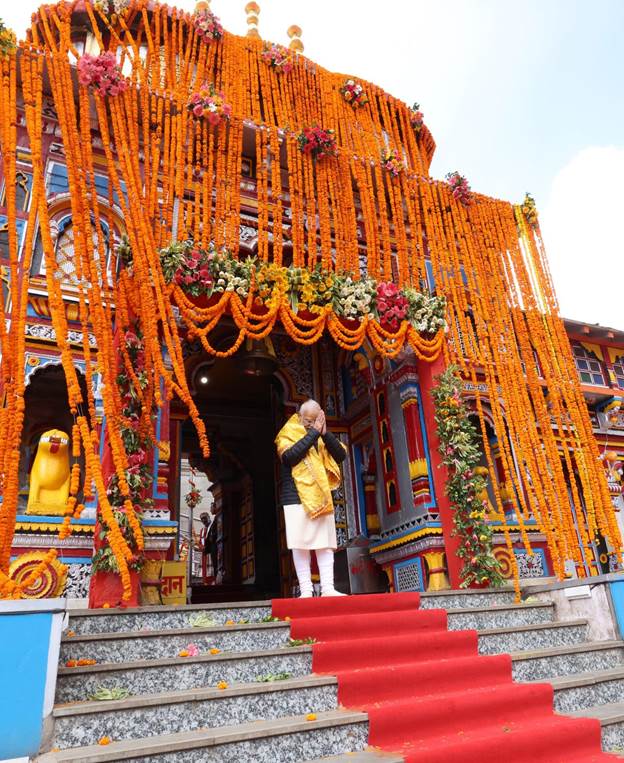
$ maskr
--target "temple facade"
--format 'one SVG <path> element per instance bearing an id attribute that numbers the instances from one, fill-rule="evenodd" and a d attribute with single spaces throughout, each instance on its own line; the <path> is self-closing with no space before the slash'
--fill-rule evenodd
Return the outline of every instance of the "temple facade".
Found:
<path id="1" fill-rule="evenodd" d="M 360 544 L 385 573 L 390 591 L 420 591 L 459 587 L 462 581 L 457 532 L 432 392 L 446 366 L 459 362 L 463 410 L 474 426 L 480 457 L 473 471 L 484 480 L 481 498 L 490 552 L 503 578 L 545 577 L 563 573 L 553 560 L 552 522 L 530 510 L 534 500 L 543 502 L 527 450 L 506 379 L 517 372 L 516 385 L 531 385 L 526 416 L 537 419 L 536 438 L 552 427 L 554 439 L 545 446 L 550 458 L 560 459 L 575 523 L 564 526 L 582 551 L 564 560 L 565 574 L 583 576 L 618 569 L 617 544 L 588 519 L 602 495 L 602 510 L 621 529 L 624 447 L 624 332 L 565 320 L 570 364 L 560 366 L 560 383 L 583 398 L 592 438 L 587 463 L 598 453 L 611 504 L 606 507 L 604 486 L 587 493 L 599 478 L 575 454 L 571 432 L 581 432 L 580 419 L 569 420 L 556 385 L 551 354 L 529 333 L 535 368 L 527 372 L 527 353 L 520 337 L 519 363 L 509 372 L 504 347 L 481 359 L 476 348 L 482 327 L 477 303 L 482 294 L 470 279 L 491 276 L 468 269 L 473 244 L 457 250 L 466 257 L 451 264 L 434 252 L 450 245 L 435 240 L 453 213 L 464 225 L 486 226 L 473 210 L 465 213 L 456 195 L 436 207 L 424 194 L 416 202 L 410 185 L 395 186 L 353 164 L 354 194 L 347 203 L 332 184 L 342 182 L 321 169 L 323 158 L 301 171 L 305 191 L 286 175 L 302 158 L 280 132 L 262 132 L 272 117 L 267 106 L 257 121 L 226 88 L 235 50 L 267 53 L 260 40 L 223 34 L 208 45 L 208 59 L 198 59 L 234 102 L 228 129 L 238 153 L 218 154 L 225 127 L 196 129 L 183 174 L 169 181 L 166 152 L 149 154 L 175 122 L 161 99 L 171 85 L 171 72 L 157 74 L 151 49 L 145 53 L 153 102 L 137 133 L 145 203 L 159 214 L 152 245 L 171 254 L 170 241 L 190 241 L 189 250 L 228 246 L 239 262 L 264 261 L 321 274 L 332 269 L 362 278 L 389 242 L 386 263 L 377 268 L 378 283 L 410 284 L 431 298 L 444 296 L 451 307 L 446 317 L 445 350 L 428 355 L 405 340 L 388 352 L 393 325 L 386 322 L 378 341 L 368 335 L 348 341 L 358 329 L 346 319 L 339 342 L 331 332 L 303 341 L 319 313 L 301 311 L 298 332 L 290 331 L 286 315 L 269 330 L 243 336 L 235 307 L 224 312 L 208 333 L 196 327 L 210 323 L 212 303 L 188 281 L 173 281 L 187 297 L 172 297 L 171 325 L 160 315 L 159 336 L 164 375 L 183 366 L 188 392 L 212 448 L 207 454 L 179 385 L 157 381 L 149 452 L 139 464 L 146 472 L 140 516 L 146 560 L 185 561 L 190 584 L 261 597 L 292 594 L 295 580 L 286 546 L 277 489 L 278 464 L 273 439 L 284 420 L 308 397 L 320 402 L 330 427 L 348 447 L 343 484 L 334 497 L 339 545 Z M 87 457 L 74 447 L 70 468 L 81 475 L 78 490 L 68 490 L 84 508 L 70 519 L 71 533 L 59 533 L 67 513 L 55 500 L 62 488 L 45 488 L 58 448 L 56 431 L 70 438 L 82 409 L 97 437 L 97 459 L 113 474 L 110 430 L 118 425 L 105 398 L 111 377 L 102 365 L 102 318 L 86 317 L 95 297 L 85 286 L 80 251 L 97 251 L 103 316 L 111 316 L 114 342 L 106 349 L 123 374 L 131 342 L 153 341 L 130 294 L 120 309 L 114 285 L 126 270 L 137 280 L 140 262 L 130 225 L 134 189 L 121 145 L 111 135 L 132 112 L 103 114 L 103 95 L 89 108 L 81 79 L 74 96 L 87 115 L 79 134 L 90 139 L 90 167 L 79 170 L 58 84 L 43 82 L 39 147 L 35 148 L 29 91 L 17 90 L 14 164 L 7 166 L 7 133 L 0 168 L 0 260 L 5 312 L 16 320 L 15 278 L 26 284 L 23 329 L 24 417 L 19 439 L 19 489 L 10 558 L 12 580 L 24 580 L 54 548 L 58 551 L 26 593 L 88 598 L 99 545 L 101 491 L 86 489 Z M 112 48 L 116 20 L 96 17 L 89 3 L 74 3 L 71 30 L 74 57 L 67 70 L 76 78 L 77 59 Z M 397 161 L 425 177 L 435 145 L 423 122 L 401 150 L 376 162 Z M 145 13 L 125 16 L 137 44 L 147 46 L 145 29 L 164 33 L 166 17 L 144 2 Z M 203 511 L 216 523 L 216 569 L 204 570 L 198 545 Z M 180 27 L 195 55 L 202 42 L 197 21 L 180 14 Z M 74 365 L 81 392 L 78 408 L 68 392 L 67 357 Z M 42 16 L 30 37 L 33 47 L 53 45 Z M 315 71 L 295 46 L 284 53 L 296 71 Z M 149 87 L 122 55 L 120 69 L 138 87 Z M 346 124 L 337 105 L 332 113 L 343 145 L 347 145 Z M 215 152 L 210 181 L 200 167 L 202 152 Z M 538 294 L 533 305 L 507 302 L 509 310 L 546 310 Z M 77 210 L 77 182 L 86 183 L 89 203 Z M 397 139 L 388 127 L 377 136 L 384 151 Z M 387 208 L 392 231 L 370 221 Z M 179 357 L 166 342 L 169 330 L 179 332 Z M 315 119 L 297 95 L 302 125 Z M 249 90 L 266 99 L 265 74 Z M 372 130 L 363 117 L 348 129 Z M 344 96 L 339 75 L 331 98 Z M 415 263 L 404 272 L 405 246 Z M 56 333 L 60 324 L 68 328 L 61 344 Z M 160 257 L 163 278 L 170 260 Z M 331 196 L 331 208 L 324 208 L 323 194 Z M 456 240 L 470 237 L 461 227 Z M 53 442 L 44 460 L 43 444 Z"/>

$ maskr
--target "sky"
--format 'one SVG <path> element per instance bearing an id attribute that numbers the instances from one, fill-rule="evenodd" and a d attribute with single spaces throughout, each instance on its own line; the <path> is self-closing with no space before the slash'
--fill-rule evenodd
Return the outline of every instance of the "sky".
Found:
<path id="1" fill-rule="evenodd" d="M 519 203 L 527 190 L 534 195 L 563 317 L 624 329 L 624 47 L 619 39 L 624 25 L 624 0 L 522 0 L 386 0 L 374 3 L 369 0 L 260 0 L 260 33 L 264 39 L 287 44 L 286 28 L 295 23 L 302 27 L 306 55 L 326 68 L 370 80 L 410 104 L 418 100 L 438 146 L 430 172 L 436 178 L 456 169 L 466 176 L 475 191 Z M 211 7 L 229 32 L 245 34 L 245 0 L 212 0 Z M 21 37 L 38 2 L 0 0 L 0 18 Z M 178 0 L 178 6 L 192 11 L 195 0 Z"/>

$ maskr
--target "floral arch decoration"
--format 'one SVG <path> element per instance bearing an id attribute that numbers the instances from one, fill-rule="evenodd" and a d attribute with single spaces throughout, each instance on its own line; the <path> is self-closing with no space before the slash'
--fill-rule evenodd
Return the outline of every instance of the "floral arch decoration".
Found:
<path id="1" fill-rule="evenodd" d="M 296 342 L 309 345 L 327 331 L 344 349 L 357 349 L 366 338 L 383 357 L 397 356 L 407 342 L 421 359 L 456 360 L 464 377 L 476 383 L 476 368 L 483 368 L 486 388 L 502 390 L 491 402 L 497 432 L 506 406 L 509 431 L 500 444 L 507 477 L 518 481 L 511 450 L 514 443 L 533 487 L 520 508 L 522 515 L 534 514 L 549 533 L 556 573 L 563 576 L 564 558 L 580 560 L 599 531 L 617 551 L 622 547 L 597 450 L 546 263 L 535 205 L 529 197 L 519 206 L 475 193 L 457 171 L 441 182 L 428 176 L 435 145 L 421 114 L 371 83 L 359 82 L 365 95 L 356 109 L 344 96 L 345 79 L 296 54 L 286 67 L 265 56 L 262 41 L 234 36 L 188 13 L 146 0 L 128 0 L 118 15 L 89 0 L 74 0 L 40 7 L 21 47 L 6 45 L 0 57 L 0 141 L 7 192 L 11 322 L 0 316 L 0 340 L 16 350 L 2 355 L 1 375 L 7 398 L 0 420 L 1 472 L 6 475 L 0 524 L 0 595 L 19 595 L 19 587 L 6 581 L 15 516 L 16 455 L 23 418 L 23 333 L 27 301 L 17 275 L 30 272 L 35 215 L 39 218 L 51 316 L 67 378 L 70 407 L 76 414 L 76 438 L 94 479 L 127 596 L 130 583 L 128 565 L 134 557 L 110 508 L 94 443 L 98 435 L 80 409 L 94 406 L 89 378 L 84 401 L 73 364 L 60 281 L 54 277 L 55 253 L 45 179 L 43 90 L 49 86 L 66 157 L 81 321 L 84 335 L 95 334 L 115 471 L 127 516 L 141 548 L 141 532 L 125 476 L 129 458 L 120 435 L 124 407 L 116 379 L 120 372 L 137 387 L 132 352 L 141 359 L 142 428 L 150 432 L 153 407 L 175 395 L 187 406 L 206 456 L 210 446 L 186 380 L 180 338 L 198 339 L 206 352 L 219 356 L 233 354 L 246 338 L 260 340 L 272 332 L 278 319 Z M 90 226 L 114 221 L 91 177 L 104 165 L 128 231 L 116 250 L 123 267 L 108 281 L 95 248 Z M 33 172 L 30 214 L 21 260 L 16 233 L 16 115 L 21 109 L 28 134 Z M 244 144 L 253 146 L 257 199 L 257 257 L 246 260 L 240 256 L 241 167 Z M 220 351 L 211 345 L 210 333 L 227 313 L 239 331 L 232 346 Z M 567 501 L 566 476 L 577 470 L 580 480 L 572 483 L 574 504 L 587 506 L 576 540 L 573 512 Z M 116 344 L 113 326 L 140 331 L 139 347 Z M 90 52 L 79 51 L 71 31 L 82 27 Z M 557 436 L 570 446 L 563 465 L 557 450 Z M 420 292 L 420 284 L 430 282 L 432 272 L 437 295 Z M 545 410 L 542 384 L 551 390 L 552 412 Z M 535 347 L 543 377 L 539 380 L 531 367 Z M 18 73 L 24 100 L 18 105 Z M 559 385 L 561 374 L 574 383 Z M 444 323 L 452 342 L 444 343 Z M 92 141 L 94 126 L 102 140 Z"/>

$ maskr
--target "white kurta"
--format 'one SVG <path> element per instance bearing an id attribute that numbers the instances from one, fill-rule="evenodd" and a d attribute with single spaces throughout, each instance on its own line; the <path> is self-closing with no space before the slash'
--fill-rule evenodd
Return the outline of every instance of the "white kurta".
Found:
<path id="1" fill-rule="evenodd" d="M 285 519 L 285 523 L 287 547 L 291 549 L 337 549 L 337 542 L 334 512 L 320 516 L 316 519 L 310 519 L 301 504 L 291 504 L 283 507 Z"/>

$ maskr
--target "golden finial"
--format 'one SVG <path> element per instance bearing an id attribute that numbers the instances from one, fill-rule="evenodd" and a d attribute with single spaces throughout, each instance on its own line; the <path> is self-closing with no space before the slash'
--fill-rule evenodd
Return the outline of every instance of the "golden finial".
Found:
<path id="1" fill-rule="evenodd" d="M 248 27 L 247 36 L 253 38 L 260 39 L 260 35 L 258 29 L 258 16 L 260 12 L 260 7 L 257 2 L 247 2 L 245 8 L 245 12 L 247 15 L 247 23 Z"/>
<path id="2" fill-rule="evenodd" d="M 287 34 L 291 41 L 289 45 L 290 49 L 298 53 L 302 53 L 304 50 L 304 45 L 301 39 L 302 34 L 302 30 L 299 26 L 295 25 L 291 25 L 287 30 Z"/>

